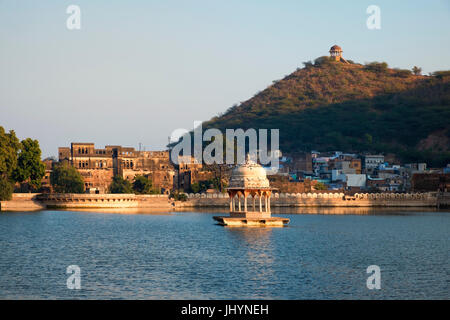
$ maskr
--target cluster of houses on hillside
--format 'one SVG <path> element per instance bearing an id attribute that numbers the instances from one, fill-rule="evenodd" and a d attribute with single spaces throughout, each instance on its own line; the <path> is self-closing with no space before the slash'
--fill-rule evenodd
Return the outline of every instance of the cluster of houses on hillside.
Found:
<path id="1" fill-rule="evenodd" d="M 400 164 L 391 157 L 386 157 L 380 154 L 374 155 L 365 155 L 346 153 L 338 151 L 332 152 L 323 152 L 311 151 L 313 152 L 282 157 L 279 175 L 284 175 L 292 183 L 308 183 L 313 185 L 317 183 L 329 190 L 336 190 L 350 192 L 380 192 L 434 191 L 450 188 L 450 164 L 443 168 L 427 168 L 427 163 L 418 163 Z M 423 184 L 425 180 L 429 182 Z"/>

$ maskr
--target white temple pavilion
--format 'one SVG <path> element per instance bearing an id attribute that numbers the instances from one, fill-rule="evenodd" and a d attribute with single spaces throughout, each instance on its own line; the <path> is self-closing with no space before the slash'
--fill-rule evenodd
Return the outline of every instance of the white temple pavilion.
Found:
<path id="1" fill-rule="evenodd" d="M 236 167 L 233 169 L 227 190 L 230 200 L 230 216 L 226 217 L 222 216 L 217 216 L 213 218 L 222 225 L 231 226 L 283 226 L 289 223 L 289 218 L 271 217 L 270 200 L 272 189 L 267 178 L 265 169 L 248 157 L 245 163 Z"/>

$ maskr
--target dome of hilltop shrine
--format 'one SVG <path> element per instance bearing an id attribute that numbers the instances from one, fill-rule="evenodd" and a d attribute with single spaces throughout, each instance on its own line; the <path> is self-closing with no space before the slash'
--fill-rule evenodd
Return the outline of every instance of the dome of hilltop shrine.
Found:
<path id="1" fill-rule="evenodd" d="M 330 48 L 330 52 L 334 51 L 341 52 L 342 52 L 342 48 L 340 46 L 336 45 L 335 45 Z"/>

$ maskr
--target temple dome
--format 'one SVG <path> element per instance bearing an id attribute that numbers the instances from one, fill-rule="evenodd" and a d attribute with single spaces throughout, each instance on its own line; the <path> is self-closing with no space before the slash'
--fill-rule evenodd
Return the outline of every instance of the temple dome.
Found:
<path id="1" fill-rule="evenodd" d="M 229 189 L 237 188 L 254 189 L 265 189 L 270 188 L 269 180 L 267 178 L 265 169 L 260 165 L 253 161 L 248 157 L 245 163 L 234 168 L 231 175 L 229 185 Z"/>
<path id="2" fill-rule="evenodd" d="M 342 52 L 342 48 L 340 46 L 336 45 L 335 45 L 330 48 L 330 52 L 333 51 L 338 51 Z"/>

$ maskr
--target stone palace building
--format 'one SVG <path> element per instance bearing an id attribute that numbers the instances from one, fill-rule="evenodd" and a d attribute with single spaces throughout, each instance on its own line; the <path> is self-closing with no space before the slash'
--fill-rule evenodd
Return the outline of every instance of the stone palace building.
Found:
<path id="1" fill-rule="evenodd" d="M 162 193 L 166 193 L 173 188 L 175 169 L 170 160 L 170 155 L 169 151 L 138 151 L 133 148 L 114 145 L 109 145 L 102 149 L 95 148 L 94 143 L 71 143 L 71 147 L 62 147 L 58 148 L 59 163 L 67 163 L 73 166 L 80 172 L 84 179 L 86 191 L 94 193 L 107 193 L 112 180 L 113 176 L 118 175 L 131 181 L 137 175 L 142 175 L 151 179 L 154 187 L 160 189 Z"/>

